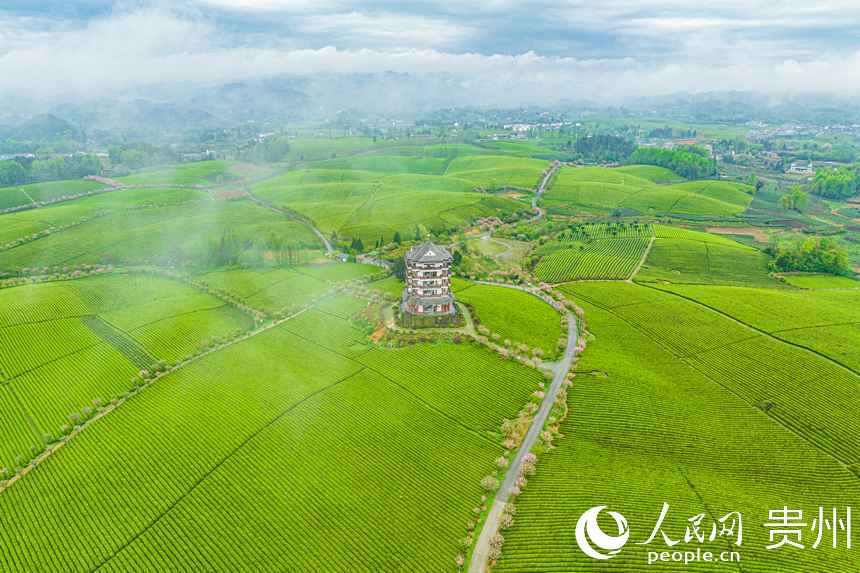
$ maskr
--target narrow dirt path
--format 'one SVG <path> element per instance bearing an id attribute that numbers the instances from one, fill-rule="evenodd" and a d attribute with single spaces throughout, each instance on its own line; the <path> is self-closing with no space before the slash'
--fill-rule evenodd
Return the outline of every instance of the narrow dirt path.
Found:
<path id="1" fill-rule="evenodd" d="M 657 237 L 652 236 L 642 256 L 626 282 L 633 282 L 633 280 L 640 270 L 646 261 L 649 255 L 653 245 Z"/>
<path id="2" fill-rule="evenodd" d="M 568 326 L 568 338 L 566 348 L 562 359 L 552 365 L 553 380 L 529 429 L 508 469 L 495 497 L 493 505 L 484 523 L 472 554 L 468 572 L 473 573 L 484 573 L 487 565 L 491 540 L 498 531 L 501 517 L 520 472 L 525 456 L 530 452 L 543 428 L 567 373 L 570 368 L 576 353 L 578 330 L 575 316 L 565 310 Z M 519 286 L 487 282 L 480 283 L 522 290 L 534 294 L 529 290 Z"/>
<path id="3" fill-rule="evenodd" d="M 536 219 L 543 217 L 543 210 L 539 208 L 538 203 L 546 189 L 546 187 L 551 179 L 561 166 L 561 163 L 557 161 L 552 161 L 550 168 L 540 181 L 538 186 L 532 199 L 532 210 L 537 212 Z"/>
<path id="4" fill-rule="evenodd" d="M 305 218 L 297 216 L 288 210 L 280 208 L 254 195 L 246 188 L 246 192 L 249 199 L 260 206 L 285 216 L 285 217 L 303 224 L 311 230 L 315 234 L 325 247 L 327 254 L 332 254 L 335 250 L 330 242 L 320 230 L 315 225 Z"/>
<path id="5" fill-rule="evenodd" d="M 505 248 L 506 250 L 502 252 L 495 255 L 489 255 L 494 258 L 499 257 L 497 258 L 505 259 L 510 258 L 513 254 L 513 248 L 510 244 L 496 238 L 492 236 L 491 232 L 487 232 L 483 234 L 476 237 L 482 241 L 486 241 L 494 243 L 501 246 Z"/>

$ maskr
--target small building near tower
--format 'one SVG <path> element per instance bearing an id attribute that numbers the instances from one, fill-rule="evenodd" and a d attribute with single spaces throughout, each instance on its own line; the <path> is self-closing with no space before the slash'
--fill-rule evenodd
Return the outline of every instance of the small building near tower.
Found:
<path id="1" fill-rule="evenodd" d="M 455 314 L 456 308 L 450 286 L 450 267 L 453 261 L 451 253 L 443 247 L 428 241 L 410 249 L 405 255 L 406 285 L 402 296 L 401 311 L 414 316 L 449 316 Z"/>

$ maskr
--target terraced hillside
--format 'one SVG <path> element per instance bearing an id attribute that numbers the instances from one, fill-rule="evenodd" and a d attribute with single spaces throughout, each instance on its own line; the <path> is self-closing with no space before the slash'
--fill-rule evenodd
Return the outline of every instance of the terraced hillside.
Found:
<path id="1" fill-rule="evenodd" d="M 11 247 L 0 251 L 0 269 L 9 270 L 31 267 L 100 263 L 129 264 L 162 263 L 201 264 L 209 258 L 223 256 L 224 240 L 234 244 L 235 258 L 263 258 L 263 253 L 271 248 L 265 241 L 277 232 L 283 245 L 295 245 L 298 250 L 322 248 L 318 239 L 307 227 L 246 200 L 232 201 L 208 201 L 202 191 L 186 190 L 142 190 L 128 189 L 66 205 L 9 215 L 16 230 L 3 238 L 7 240 L 24 239 L 13 243 Z M 41 232 L 35 239 L 30 235 Z"/>
<path id="2" fill-rule="evenodd" d="M 14 187 L 0 187 L 0 211 L 7 209 L 31 206 L 77 196 L 106 188 L 103 184 L 95 182 L 82 180 L 64 180 L 31 184 Z"/>
<path id="3" fill-rule="evenodd" d="M 681 228 L 655 225 L 656 239 L 644 264 L 636 277 L 636 281 L 708 284 L 725 284 L 778 286 L 778 282 L 769 275 L 768 256 L 756 249 L 716 235 Z"/>
<path id="4" fill-rule="evenodd" d="M 478 218 L 492 216 L 503 216 L 519 211 L 527 210 L 528 206 L 506 198 L 472 191 L 475 185 L 472 181 L 452 176 L 439 176 L 408 173 L 394 175 L 371 171 L 332 169 L 310 169 L 291 172 L 255 185 L 251 188 L 254 194 L 280 207 L 293 210 L 310 219 L 327 235 L 362 239 L 365 244 L 372 244 L 380 238 L 389 243 L 397 231 L 404 237 L 413 237 L 417 229 L 441 230 L 461 227 Z"/>
<path id="5" fill-rule="evenodd" d="M 171 569 L 354 571 L 357 563 L 381 570 L 437 571 L 452 568 L 465 528 L 482 493 L 481 482 L 503 451 L 496 432 L 502 418 L 514 416 L 543 378 L 537 371 L 503 360 L 483 348 L 469 344 L 438 343 L 356 352 L 353 343 L 359 335 L 344 317 L 357 308 L 350 299 L 336 299 L 318 310 L 342 323 L 318 340 L 311 327 L 290 321 L 199 360 L 163 378 L 90 427 L 0 495 L 4 526 L 0 531 L 0 561 L 17 570 L 115 570 L 159 571 Z"/>
<path id="6" fill-rule="evenodd" d="M 4 425 L 0 439 L 0 467 L 11 469 L 20 466 L 94 408 L 98 403 L 103 404 L 131 389 L 139 370 L 150 366 L 159 360 L 173 361 L 193 353 L 209 339 L 248 329 L 253 321 L 219 300 L 176 281 L 146 276 L 117 274 L 70 281 L 52 282 L 0 290 L 0 386 L 4 395 L 2 418 L 15 421 Z"/>
<path id="7" fill-rule="evenodd" d="M 633 223 L 597 223 L 575 225 L 557 234 L 554 239 L 536 248 L 533 255 L 541 257 L 535 268 L 535 273 L 541 281 L 557 283 L 575 280 L 611 279 L 620 280 L 629 278 L 644 256 L 653 236 L 652 225 Z"/>
<path id="8" fill-rule="evenodd" d="M 563 287 L 566 294 L 585 308 L 592 337 L 569 395 L 570 415 L 560 428 L 564 437 L 556 449 L 542 455 L 537 472 L 519 498 L 513 526 L 506 531 L 502 556 L 494 571 L 614 571 L 677 570 L 678 563 L 648 565 L 647 551 L 683 550 L 740 551 L 743 571 L 849 570 L 854 564 L 850 551 L 824 546 L 813 552 L 765 549 L 771 541 L 764 526 L 769 510 L 787 505 L 816 515 L 819 506 L 846 508 L 860 496 L 860 480 L 846 467 L 860 459 L 860 445 L 852 428 L 860 421 L 860 406 L 856 401 L 860 377 L 822 357 L 757 332 L 697 303 L 645 287 L 621 283 L 578 283 Z M 628 520 L 632 538 L 616 557 L 600 563 L 578 549 L 571 532 L 582 512 L 600 503 L 622 513 Z M 685 528 L 692 516 L 703 513 L 703 530 L 710 531 L 711 522 L 735 510 L 743 513 L 743 545 L 733 546 L 734 536 L 684 543 Z M 661 530 L 680 545 L 669 548 L 659 535 L 650 545 L 636 545 L 648 539 L 665 501 L 671 507 Z M 732 569 L 737 564 L 696 562 L 689 567 L 708 571 Z M 782 310 L 787 314 L 795 307 L 787 304 Z"/>
<path id="9" fill-rule="evenodd" d="M 605 215 L 617 211 L 632 215 L 687 215 L 717 217 L 736 215 L 744 211 L 752 201 L 753 189 L 746 185 L 723 181 L 692 181 L 667 185 L 657 184 L 650 179 L 632 174 L 628 171 L 597 167 L 573 168 L 566 167 L 560 171 L 550 189 L 543 198 L 549 213 Z M 654 173 L 643 173 L 634 169 L 633 173 L 655 176 Z"/>
<path id="10" fill-rule="evenodd" d="M 544 302 L 533 295 L 522 291 L 505 287 L 471 283 L 456 291 L 457 300 L 470 305 L 474 312 L 474 318 L 490 331 L 490 336 L 497 335 L 499 342 L 508 346 L 525 345 L 531 349 L 539 349 L 538 355 L 546 359 L 555 357 L 566 340 L 561 315 Z"/>

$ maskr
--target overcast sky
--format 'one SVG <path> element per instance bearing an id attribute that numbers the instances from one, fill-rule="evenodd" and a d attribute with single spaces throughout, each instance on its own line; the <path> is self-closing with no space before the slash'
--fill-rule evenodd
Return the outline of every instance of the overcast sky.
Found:
<path id="1" fill-rule="evenodd" d="M 167 82 L 215 82 L 289 74 L 339 73 L 395 71 L 416 74 L 444 73 L 482 87 L 482 92 L 519 90 L 536 101 L 552 101 L 566 97 L 617 98 L 684 91 L 751 90 L 780 93 L 803 91 L 860 94 L 860 0 L 705 0 L 550 0 L 539 2 L 446 0 L 355 2 L 335 0 L 180 0 L 171 1 L 37 0 L 3 0 L 0 10 L 0 95 L 41 99 L 88 95 Z"/>

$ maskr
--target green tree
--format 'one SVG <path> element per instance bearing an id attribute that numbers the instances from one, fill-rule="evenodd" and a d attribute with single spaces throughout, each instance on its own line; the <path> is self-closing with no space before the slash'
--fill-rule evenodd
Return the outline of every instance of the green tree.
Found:
<path id="1" fill-rule="evenodd" d="M 394 234 L 393 238 L 393 242 L 398 245 L 402 244 L 402 239 L 400 234 L 397 230 Z"/>
<path id="2" fill-rule="evenodd" d="M 767 250 L 774 257 L 771 263 L 773 270 L 784 272 L 792 271 L 811 272 L 819 272 L 846 275 L 851 273 L 846 250 L 834 239 L 827 237 L 808 237 L 808 238 L 791 242 L 784 242 L 773 245 Z"/>
<path id="3" fill-rule="evenodd" d="M 791 191 L 781 196 L 778 201 L 781 208 L 801 212 L 805 209 L 808 203 L 808 194 L 798 185 L 794 185 Z"/>
<path id="4" fill-rule="evenodd" d="M 810 189 L 813 194 L 833 199 L 842 199 L 851 197 L 860 191 L 860 173 L 856 168 L 852 169 L 844 167 L 834 169 L 821 169 L 817 171 L 815 176 L 810 185 Z"/>
<path id="5" fill-rule="evenodd" d="M 22 184 L 26 182 L 27 173 L 23 166 L 19 163 L 15 161 L 0 161 L 0 185 L 6 186 Z"/>
<path id="6" fill-rule="evenodd" d="M 640 147 L 629 156 L 628 163 L 635 164 L 644 164 L 660 166 L 670 169 L 682 176 L 689 179 L 698 179 L 713 176 L 716 172 L 716 164 L 705 149 L 695 146 L 686 146 L 670 150 L 664 149 Z"/>

